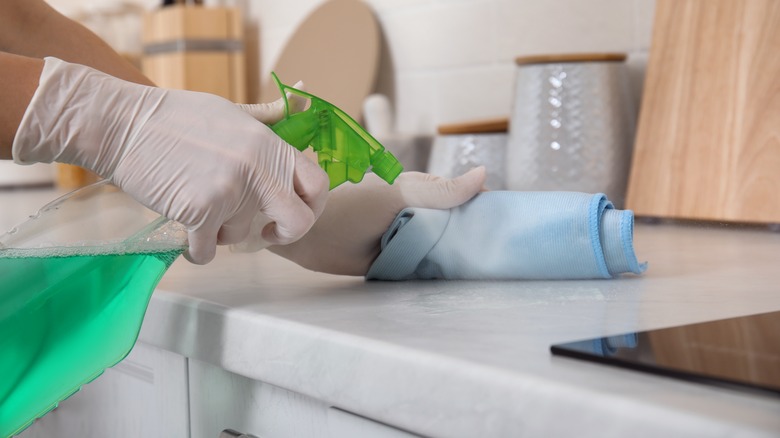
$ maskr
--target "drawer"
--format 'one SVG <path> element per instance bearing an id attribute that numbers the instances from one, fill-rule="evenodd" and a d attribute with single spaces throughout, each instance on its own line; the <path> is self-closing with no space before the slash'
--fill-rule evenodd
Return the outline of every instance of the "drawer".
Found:
<path id="1" fill-rule="evenodd" d="M 216 438 L 227 429 L 236 433 L 226 433 L 222 436 L 245 434 L 260 438 L 358 438 L 408 438 L 416 436 L 395 428 L 328 405 L 311 397 L 231 373 L 214 365 L 191 359 L 189 363 L 192 438 Z"/>
<path id="2" fill-rule="evenodd" d="M 387 425 L 340 409 L 331 407 L 328 411 L 328 426 L 331 438 L 363 438 L 367 437 L 376 438 L 412 438 L 418 436 Z"/>
<path id="3" fill-rule="evenodd" d="M 187 359 L 176 354 L 138 342 L 124 360 L 84 387 L 22 433 L 19 438 L 77 437 L 82 438 L 101 437 L 123 438 L 152 437 L 187 437 L 189 432 L 187 378 Z"/>
<path id="4" fill-rule="evenodd" d="M 190 368 L 191 438 L 217 438 L 223 430 L 229 429 L 261 438 L 297 438 L 301 437 L 328 438 L 327 405 L 307 396 L 231 373 L 221 368 L 198 360 L 190 359 Z"/>

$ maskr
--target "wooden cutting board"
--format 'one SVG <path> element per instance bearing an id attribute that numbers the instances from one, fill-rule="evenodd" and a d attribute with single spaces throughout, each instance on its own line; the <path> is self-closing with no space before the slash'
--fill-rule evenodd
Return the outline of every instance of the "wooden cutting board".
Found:
<path id="1" fill-rule="evenodd" d="M 650 53 L 626 205 L 640 216 L 647 216 L 741 222 L 780 223 L 780 0 L 658 0 Z"/>
<path id="2" fill-rule="evenodd" d="M 283 83 L 291 85 L 302 79 L 307 91 L 339 107 L 356 120 L 360 120 L 363 101 L 374 89 L 378 69 L 380 50 L 380 29 L 372 10 L 360 0 L 331 0 L 324 3 L 307 17 L 287 43 L 273 69 Z M 278 99 L 281 94 L 269 76 L 263 79 L 260 102 L 269 102 Z"/>

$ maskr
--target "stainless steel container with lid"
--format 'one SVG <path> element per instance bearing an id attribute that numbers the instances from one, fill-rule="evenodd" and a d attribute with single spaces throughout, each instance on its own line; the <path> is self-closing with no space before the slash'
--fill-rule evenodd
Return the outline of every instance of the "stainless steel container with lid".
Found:
<path id="1" fill-rule="evenodd" d="M 505 159 L 507 139 L 508 118 L 468 122 L 439 126 L 437 136 L 434 141 L 428 163 L 428 172 L 435 175 L 450 178 L 456 177 L 476 167 L 484 165 L 487 173 L 486 188 L 493 190 L 505 190 Z"/>
<path id="2" fill-rule="evenodd" d="M 630 92 L 624 54 L 574 54 L 525 57 L 517 59 L 515 95 L 510 125 L 506 159 L 506 174 L 507 188 L 511 190 L 531 191 L 564 190 L 562 191 L 603 192 L 620 208 L 624 203 L 633 143 L 636 115 Z"/>

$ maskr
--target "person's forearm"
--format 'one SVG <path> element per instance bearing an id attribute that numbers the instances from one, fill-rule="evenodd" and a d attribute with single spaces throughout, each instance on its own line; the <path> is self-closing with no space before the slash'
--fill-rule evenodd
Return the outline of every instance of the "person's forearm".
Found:
<path id="1" fill-rule="evenodd" d="M 141 84 L 152 85 L 152 82 L 93 33 L 79 24 L 61 15 L 41 0 L 0 0 L 0 50 L 7 52 L 34 58 L 42 58 L 46 56 L 53 56 L 66 61 L 89 66 L 116 77 Z"/>
<path id="2" fill-rule="evenodd" d="M 43 67 L 43 60 L 18 56 L 0 52 L 0 109 L 0 155 L 0 159 L 10 159 L 13 141 L 18 127 L 26 109 L 37 87 L 41 71 Z"/>

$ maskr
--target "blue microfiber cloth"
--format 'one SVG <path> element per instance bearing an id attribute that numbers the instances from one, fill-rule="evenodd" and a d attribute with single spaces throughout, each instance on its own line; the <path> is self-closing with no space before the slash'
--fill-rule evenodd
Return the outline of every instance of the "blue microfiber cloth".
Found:
<path id="1" fill-rule="evenodd" d="M 570 192 L 524 192 L 496 191 L 482 193 L 463 205 L 449 210 L 407 208 L 400 213 L 382 238 L 381 252 L 366 275 L 366 279 L 395 280 L 422 279 L 577 279 L 612 278 L 624 272 L 643 273 L 647 264 L 638 264 L 633 247 L 633 213 L 629 210 L 615 210 L 605 195 Z"/>
<path id="2" fill-rule="evenodd" d="M 635 333 L 612 336 L 583 341 L 571 342 L 566 344 L 567 349 L 573 349 L 588 353 L 592 353 L 604 357 L 608 357 L 615 356 L 620 349 L 635 349 L 638 345 L 638 335 Z"/>

